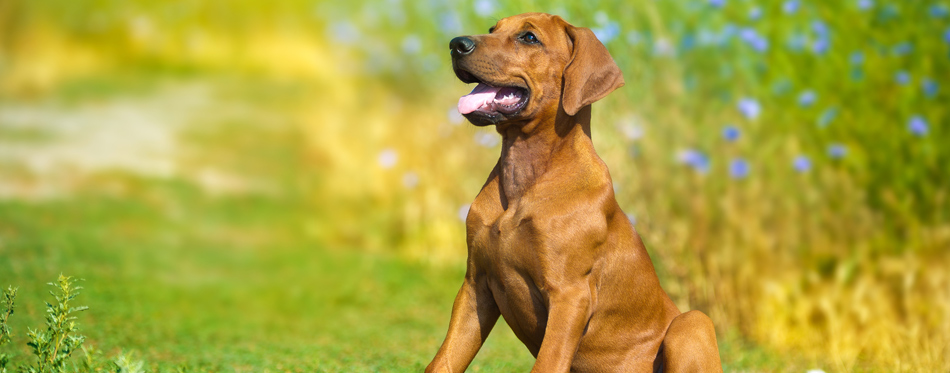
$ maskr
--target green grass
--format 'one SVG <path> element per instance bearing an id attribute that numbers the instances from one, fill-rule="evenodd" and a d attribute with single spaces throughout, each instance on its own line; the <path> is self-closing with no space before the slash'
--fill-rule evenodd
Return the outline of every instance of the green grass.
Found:
<path id="1" fill-rule="evenodd" d="M 357 248 L 329 247 L 309 236 L 304 227 L 309 218 L 327 225 L 325 213 L 303 200 L 294 186 L 317 182 L 318 174 L 301 166 L 294 126 L 286 122 L 279 129 L 248 122 L 211 123 L 183 134 L 188 160 L 234 170 L 253 180 L 277 180 L 281 189 L 258 195 L 214 196 L 186 178 L 155 179 L 118 172 L 99 172 L 65 197 L 44 201 L 2 200 L 0 210 L 0 283 L 20 286 L 17 311 L 10 319 L 15 336 L 9 346 L 14 366 L 27 363 L 26 328 L 41 326 L 48 281 L 62 273 L 83 279 L 84 292 L 73 303 L 91 307 L 78 318 L 87 343 L 111 356 L 130 351 L 152 371 L 170 371 L 183 365 L 199 371 L 259 372 L 264 371 L 419 371 L 435 353 L 446 329 L 451 304 L 463 273 L 460 268 L 439 269 L 413 264 L 387 254 L 368 255 Z M 527 370 L 532 362 L 530 354 L 502 324 L 472 367 L 472 371 Z M 280 98 L 281 88 L 262 83 L 260 89 Z M 261 91 L 249 90 L 240 101 Z"/>

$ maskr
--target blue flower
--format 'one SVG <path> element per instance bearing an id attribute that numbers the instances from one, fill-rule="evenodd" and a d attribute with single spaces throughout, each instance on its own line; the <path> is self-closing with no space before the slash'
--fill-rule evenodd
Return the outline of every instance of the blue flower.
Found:
<path id="1" fill-rule="evenodd" d="M 847 153 L 847 148 L 843 145 L 835 143 L 828 146 L 828 155 L 833 159 L 840 159 L 844 157 Z"/>
<path id="2" fill-rule="evenodd" d="M 787 14 L 791 14 L 796 13 L 800 6 L 800 1 L 798 0 L 788 0 L 783 3 L 783 11 Z"/>
<path id="3" fill-rule="evenodd" d="M 902 71 L 898 71 L 895 75 L 895 82 L 901 85 L 905 85 L 909 83 L 910 81 L 910 75 L 908 72 L 901 70 Z"/>
<path id="4" fill-rule="evenodd" d="M 701 152 L 693 149 L 687 149 L 680 152 L 677 157 L 680 163 L 690 166 L 699 173 L 704 174 L 709 171 L 710 163 L 708 157 Z"/>
<path id="5" fill-rule="evenodd" d="M 904 56 L 909 54 L 912 52 L 913 46 L 910 42 L 905 41 L 898 44 L 894 46 L 892 50 L 894 55 L 899 56 Z"/>
<path id="6" fill-rule="evenodd" d="M 620 27 L 618 23 L 614 21 L 611 21 L 602 27 L 593 28 L 592 30 L 595 35 L 602 43 L 606 44 L 620 35 Z"/>
<path id="7" fill-rule="evenodd" d="M 729 167 L 729 173 L 732 178 L 737 179 L 742 179 L 748 176 L 750 169 L 748 162 L 741 158 L 737 158 L 730 161 Z"/>
<path id="8" fill-rule="evenodd" d="M 944 40 L 945 42 L 950 43 L 950 28 L 948 28 L 944 33 Z"/>
<path id="9" fill-rule="evenodd" d="M 851 53 L 849 57 L 849 61 L 851 65 L 860 65 L 864 63 L 864 55 L 862 52 L 856 51 Z"/>
<path id="10" fill-rule="evenodd" d="M 800 51 L 804 49 L 808 42 L 808 39 L 806 35 L 798 33 L 791 35 L 787 41 L 788 48 L 794 51 Z"/>
<path id="11" fill-rule="evenodd" d="M 811 25 L 813 32 L 819 37 L 826 37 L 830 34 L 829 29 L 823 21 L 819 20 L 814 20 Z"/>
<path id="12" fill-rule="evenodd" d="M 922 88 L 925 96 L 929 98 L 935 97 L 938 91 L 939 87 L 937 82 L 929 78 L 924 78 L 922 82 Z"/>
<path id="13" fill-rule="evenodd" d="M 809 158 L 803 155 L 798 155 L 793 161 L 793 167 L 797 172 L 801 173 L 805 173 L 811 169 L 811 162 Z"/>
<path id="14" fill-rule="evenodd" d="M 474 4 L 474 9 L 476 14 L 482 17 L 486 17 L 494 14 L 496 9 L 496 5 L 495 1 L 491 0 L 477 0 Z"/>
<path id="15" fill-rule="evenodd" d="M 738 108 L 741 113 L 748 119 L 753 120 L 757 118 L 761 113 L 761 106 L 758 101 L 752 98 L 744 97 L 739 100 L 738 104 Z"/>
<path id="16" fill-rule="evenodd" d="M 627 43 L 631 45 L 632 46 L 638 45 L 644 38 L 644 36 L 639 32 L 635 30 L 630 30 L 632 31 L 627 32 L 626 37 Z"/>
<path id="17" fill-rule="evenodd" d="M 406 36 L 403 40 L 402 45 L 402 49 L 404 53 L 409 54 L 418 54 L 422 49 L 422 41 L 418 35 L 411 34 Z"/>
<path id="18" fill-rule="evenodd" d="M 858 3 L 858 8 L 862 10 L 867 10 L 873 7 L 874 4 L 872 0 L 858 0 L 857 5 Z"/>
<path id="19" fill-rule="evenodd" d="M 756 6 L 752 8 L 748 11 L 748 16 L 751 21 L 756 21 L 760 19 L 763 13 L 760 7 Z"/>
<path id="20" fill-rule="evenodd" d="M 719 39 L 718 44 L 724 44 L 730 41 L 731 38 L 735 36 L 739 33 L 739 27 L 732 23 L 727 23 L 723 28 L 719 35 Z M 950 30 L 948 30 L 948 34 L 950 34 Z"/>
<path id="21" fill-rule="evenodd" d="M 815 40 L 812 45 L 813 52 L 820 55 L 825 54 L 830 48 L 830 39 L 823 37 Z"/>
<path id="22" fill-rule="evenodd" d="M 808 107 L 812 105 L 816 101 L 817 97 L 813 90 L 806 90 L 801 93 L 798 98 L 798 102 L 800 106 L 804 107 Z"/>
<path id="23" fill-rule="evenodd" d="M 740 135 L 740 131 L 736 126 L 728 125 L 723 128 L 722 133 L 723 138 L 727 141 L 731 142 L 737 140 Z"/>
<path id="24" fill-rule="evenodd" d="M 446 35 L 459 35 L 462 31 L 461 20 L 457 12 L 449 10 L 441 15 L 440 22 L 440 30 Z"/>
<path id="25" fill-rule="evenodd" d="M 764 37 L 758 34 L 757 30 L 750 28 L 745 28 L 740 31 L 739 35 L 742 40 L 754 49 L 759 52 L 763 52 L 767 51 L 768 47 L 768 40 Z"/>
<path id="26" fill-rule="evenodd" d="M 934 4 L 930 6 L 929 11 L 930 16 L 934 18 L 943 18 L 947 16 L 950 12 L 945 5 L 938 4 Z"/>
<path id="27" fill-rule="evenodd" d="M 341 44 L 350 45 L 356 44 L 362 37 L 359 28 L 351 22 L 343 21 L 333 23 L 328 27 L 333 40 Z"/>
<path id="28" fill-rule="evenodd" d="M 835 107 L 830 107 L 822 112 L 818 119 L 817 125 L 821 128 L 825 128 L 837 115 L 838 111 Z"/>
<path id="29" fill-rule="evenodd" d="M 908 124 L 908 129 L 915 135 L 921 137 L 927 135 L 928 131 L 928 125 L 925 119 L 918 115 L 914 115 L 910 120 Z"/>
<path id="30" fill-rule="evenodd" d="M 726 1 L 724 0 L 709 0 L 709 4 L 712 6 L 716 8 L 720 8 L 724 6 Z"/>

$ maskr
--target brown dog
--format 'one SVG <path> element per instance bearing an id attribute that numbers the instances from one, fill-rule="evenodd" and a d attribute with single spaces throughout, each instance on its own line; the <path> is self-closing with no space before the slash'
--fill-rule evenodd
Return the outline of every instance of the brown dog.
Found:
<path id="1" fill-rule="evenodd" d="M 590 136 L 591 104 L 624 84 L 620 69 L 590 29 L 574 27 L 555 15 L 532 13 L 502 19 L 484 35 L 454 38 L 450 44 L 455 74 L 464 82 L 479 85 L 459 101 L 459 110 L 476 126 L 494 125 L 503 138 L 501 157 L 472 205 L 467 218 L 468 265 L 464 282 L 455 300 L 446 339 L 426 371 L 461 372 L 469 365 L 501 314 L 535 358 L 534 372 L 722 371 L 713 322 L 700 311 L 681 313 L 662 289 L 644 245 L 616 201 L 607 167 L 594 151 Z"/>

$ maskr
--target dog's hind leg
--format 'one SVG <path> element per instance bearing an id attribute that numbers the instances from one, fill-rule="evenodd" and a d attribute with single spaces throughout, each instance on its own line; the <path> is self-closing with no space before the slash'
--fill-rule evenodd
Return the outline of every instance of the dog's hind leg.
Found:
<path id="1" fill-rule="evenodd" d="M 673 319 L 664 338 L 656 367 L 658 371 L 674 373 L 681 372 L 722 372 L 722 368 L 714 326 L 711 319 L 702 312 L 694 310 L 679 315 Z"/>

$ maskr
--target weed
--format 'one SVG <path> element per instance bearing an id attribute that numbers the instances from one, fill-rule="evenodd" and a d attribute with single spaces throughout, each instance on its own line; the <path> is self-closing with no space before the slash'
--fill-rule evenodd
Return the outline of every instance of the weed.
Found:
<path id="1" fill-rule="evenodd" d="M 61 274 L 56 283 L 47 283 L 55 288 L 56 292 L 50 291 L 57 304 L 47 303 L 46 332 L 31 329 L 27 332 L 30 340 L 27 344 L 32 348 L 37 360 L 34 366 L 26 368 L 26 372 L 33 373 L 60 373 L 65 371 L 67 361 L 75 350 L 80 348 L 86 337 L 78 333 L 79 329 L 75 316 L 70 316 L 74 313 L 88 310 L 86 306 L 74 306 L 69 303 L 80 294 L 81 287 L 75 286 L 76 280 L 69 276 L 65 276 Z"/>
<path id="2" fill-rule="evenodd" d="M 14 313 L 14 301 L 16 297 L 18 288 L 14 288 L 9 286 L 3 293 L 3 308 L 1 313 L 0 311 L 0 347 L 11 341 L 12 333 L 8 324 L 9 317 Z M 9 358 L 5 353 L 0 353 L 0 373 L 6 373 L 7 371 L 6 367 L 9 362 Z"/>

